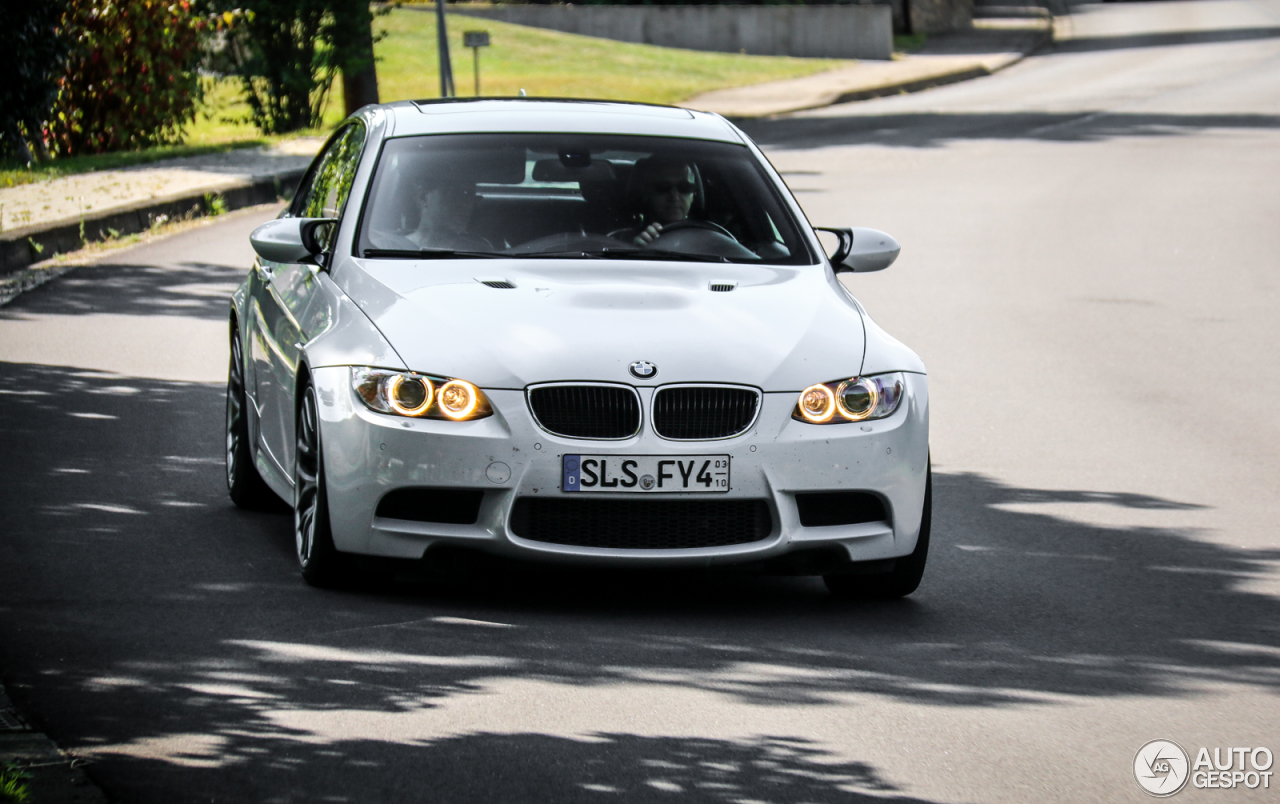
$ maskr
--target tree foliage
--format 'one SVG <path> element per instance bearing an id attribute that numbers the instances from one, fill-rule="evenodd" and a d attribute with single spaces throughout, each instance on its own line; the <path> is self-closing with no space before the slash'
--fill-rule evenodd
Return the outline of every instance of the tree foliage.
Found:
<path id="1" fill-rule="evenodd" d="M 342 72 L 346 115 L 350 115 L 357 109 L 367 104 L 379 102 L 373 44 L 382 37 L 374 36 L 372 26 L 374 14 L 367 0 L 331 0 L 331 12 L 333 19 L 331 46 L 333 50 L 332 59 Z M 378 14 L 390 13 L 391 6 L 384 6 Z"/>
<path id="2" fill-rule="evenodd" d="M 319 126 L 336 76 L 341 72 L 348 78 L 359 75 L 362 95 L 376 99 L 376 75 L 373 69 L 372 13 L 367 0 L 201 0 L 215 10 L 222 10 L 237 2 L 245 10 L 245 23 L 236 27 L 214 69 L 239 77 L 252 120 L 264 133 L 278 133 Z"/>
<path id="3" fill-rule="evenodd" d="M 37 2 L 0 2 L 0 72 L 5 78 L 0 84 L 0 155 L 17 155 L 24 161 L 31 161 L 28 142 L 34 144 L 38 152 L 44 152 L 43 129 L 58 93 L 58 80 L 62 73 L 67 46 L 58 32 L 64 5 L 56 0 L 41 0 Z"/>
<path id="4" fill-rule="evenodd" d="M 188 0 L 68 0 L 61 33 L 71 49 L 49 129 L 62 154 L 79 154 L 131 149 L 180 141 L 185 125 L 193 119 L 199 95 L 199 80 L 195 68 L 199 53 L 201 33 L 209 27 L 211 21 L 194 13 Z"/>
<path id="5" fill-rule="evenodd" d="M 249 0 L 243 4 L 248 13 L 246 23 L 235 29 L 228 51 L 234 72 L 240 79 L 253 122 L 265 133 L 280 133 L 319 125 L 337 67 L 331 50 L 324 41 L 332 28 L 332 17 L 328 12 L 329 0 Z"/>

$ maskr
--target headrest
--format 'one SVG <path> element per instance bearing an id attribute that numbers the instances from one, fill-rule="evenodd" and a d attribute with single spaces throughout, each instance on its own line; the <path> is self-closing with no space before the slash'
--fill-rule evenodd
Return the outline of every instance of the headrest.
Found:
<path id="1" fill-rule="evenodd" d="M 616 176 L 612 163 L 602 159 L 591 160 L 584 163 L 574 162 L 567 164 L 563 158 L 538 159 L 534 165 L 532 177 L 535 182 L 594 182 L 615 180 Z"/>

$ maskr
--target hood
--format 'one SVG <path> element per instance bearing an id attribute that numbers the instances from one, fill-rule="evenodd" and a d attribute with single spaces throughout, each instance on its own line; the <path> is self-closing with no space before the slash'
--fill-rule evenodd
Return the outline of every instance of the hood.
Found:
<path id="1" fill-rule="evenodd" d="M 695 263 L 655 265 L 647 262 L 567 260 L 359 261 L 339 275 L 345 291 L 357 302 L 413 371 L 466 379 L 484 388 L 520 389 L 532 383 L 579 380 L 655 385 L 679 382 L 724 382 L 757 386 L 766 391 L 798 391 L 810 384 L 858 374 L 863 360 L 864 331 L 861 313 L 824 268 Z M 641 382 L 627 370 L 637 360 L 657 365 L 657 375 Z M 712 282 L 734 284 L 729 292 L 710 290 Z M 482 282 L 511 284 L 513 288 L 495 288 Z"/>

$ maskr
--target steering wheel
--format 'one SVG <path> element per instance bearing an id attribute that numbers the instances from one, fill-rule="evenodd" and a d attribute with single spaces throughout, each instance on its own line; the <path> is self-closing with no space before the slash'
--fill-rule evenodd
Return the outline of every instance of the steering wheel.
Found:
<path id="1" fill-rule="evenodd" d="M 703 229 L 711 231 L 729 238 L 736 243 L 737 239 L 726 229 L 722 226 L 713 222 L 693 219 L 686 219 L 684 220 L 675 222 L 668 224 L 664 224 L 658 234 L 659 238 L 668 233 L 682 229 Z"/>

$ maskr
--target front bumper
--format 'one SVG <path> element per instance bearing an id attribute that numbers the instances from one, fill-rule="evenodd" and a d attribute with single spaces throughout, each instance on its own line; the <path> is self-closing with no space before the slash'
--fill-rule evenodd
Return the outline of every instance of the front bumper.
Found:
<path id="1" fill-rule="evenodd" d="M 920 528 L 928 463 L 928 397 L 926 376 L 906 373 L 906 396 L 894 415 L 878 421 L 817 426 L 790 419 L 797 393 L 766 393 L 755 425 L 742 436 L 716 441 L 668 441 L 646 429 L 626 441 L 598 441 L 562 438 L 543 431 L 532 418 L 523 390 L 485 390 L 496 414 L 470 423 L 412 419 L 375 413 L 362 406 L 352 390 L 348 367 L 327 367 L 312 371 L 320 407 L 322 448 L 335 547 L 344 552 L 415 559 L 436 545 L 463 546 L 514 558 L 621 564 L 705 565 L 773 560 L 802 550 L 839 548 L 848 561 L 872 561 L 903 556 L 913 551 Z M 731 455 L 732 489 L 718 494 L 645 494 L 644 498 L 750 499 L 767 501 L 773 527 L 766 538 L 745 544 L 677 549 L 622 549 L 574 546 L 524 539 L 512 532 L 509 517 L 517 498 L 571 497 L 560 490 L 562 454 Z M 379 500 L 390 491 L 408 487 L 484 491 L 477 522 L 463 525 L 375 517 Z M 811 527 L 801 525 L 795 495 L 800 492 L 857 490 L 877 495 L 887 511 L 885 521 Z M 591 493 L 590 498 L 636 498 L 642 495 Z M 641 402 L 647 412 L 653 389 L 640 388 Z"/>

